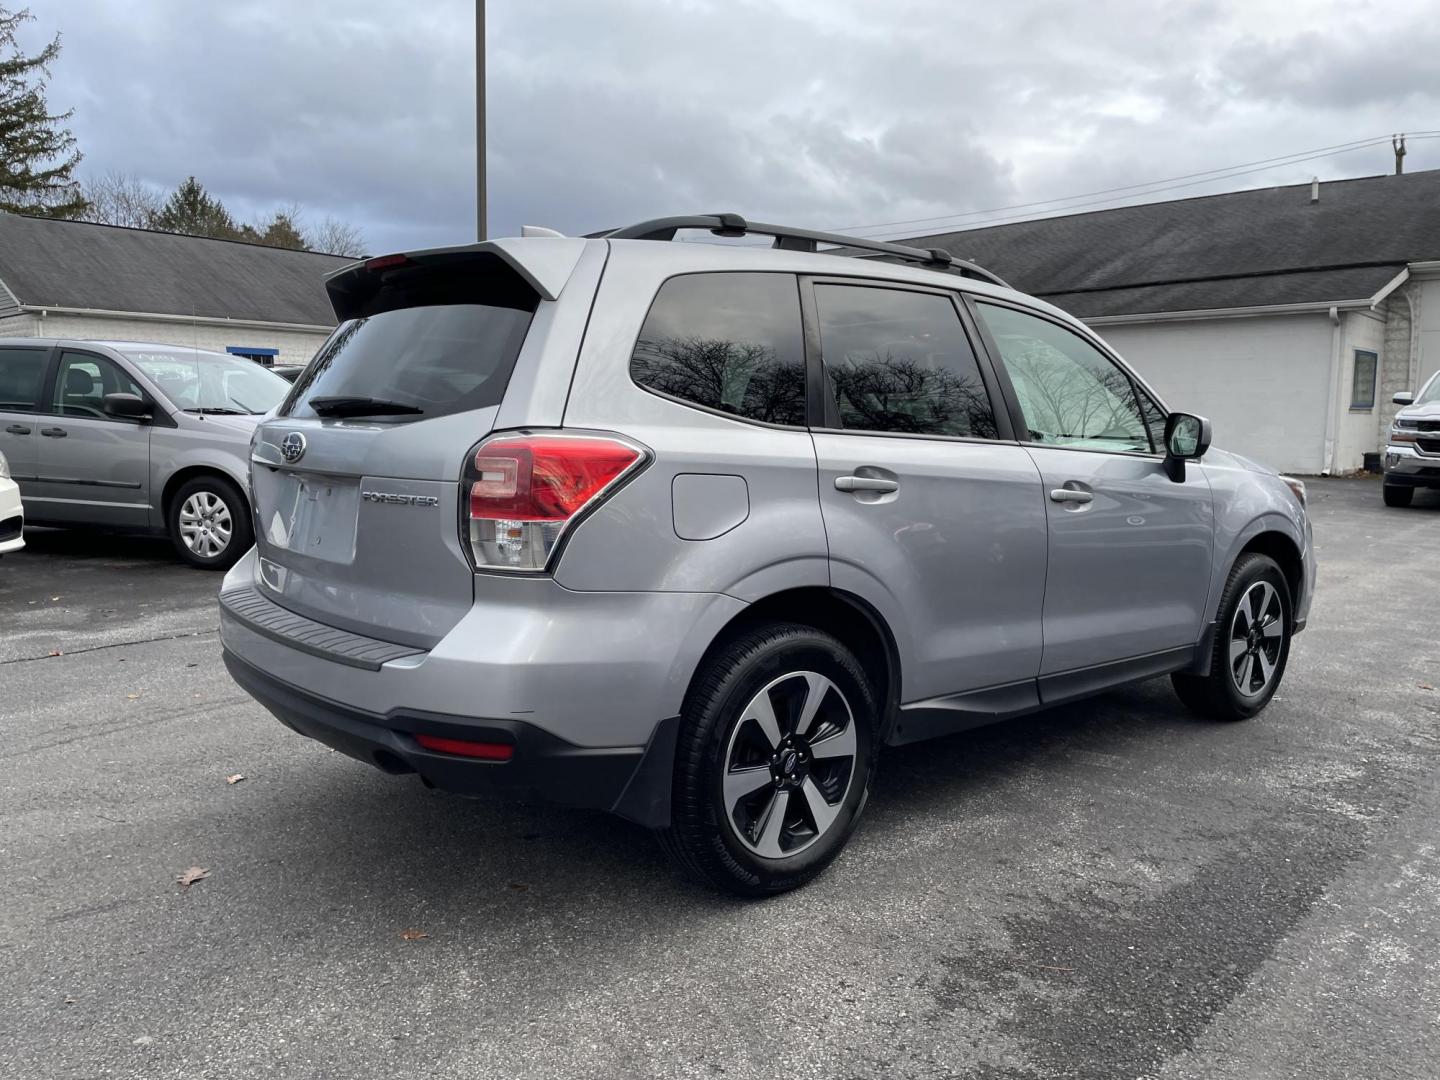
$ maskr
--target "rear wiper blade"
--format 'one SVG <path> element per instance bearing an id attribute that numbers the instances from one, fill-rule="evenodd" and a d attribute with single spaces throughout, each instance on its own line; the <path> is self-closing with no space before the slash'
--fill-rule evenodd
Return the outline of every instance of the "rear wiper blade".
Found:
<path id="1" fill-rule="evenodd" d="M 423 414 L 423 409 L 399 402 L 367 397 L 345 396 L 314 397 L 307 403 L 318 416 L 414 415 Z"/>
<path id="2" fill-rule="evenodd" d="M 255 415 L 246 411 L 242 410 L 225 407 L 193 407 L 183 410 L 189 413 L 208 415 Z"/>

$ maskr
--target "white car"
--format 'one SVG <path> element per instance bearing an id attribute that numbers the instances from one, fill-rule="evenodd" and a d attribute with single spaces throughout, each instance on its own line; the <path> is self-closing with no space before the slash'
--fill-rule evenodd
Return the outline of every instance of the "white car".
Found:
<path id="1" fill-rule="evenodd" d="M 23 548 L 23 510 L 18 486 L 10 476 L 9 466 L 4 454 L 0 452 L 0 555 Z"/>

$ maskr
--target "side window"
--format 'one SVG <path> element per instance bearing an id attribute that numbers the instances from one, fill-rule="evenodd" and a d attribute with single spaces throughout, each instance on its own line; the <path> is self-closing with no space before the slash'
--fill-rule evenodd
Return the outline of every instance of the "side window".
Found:
<path id="1" fill-rule="evenodd" d="M 1165 443 L 1165 429 L 1168 415 L 1142 387 L 1135 385 L 1135 391 L 1139 399 L 1141 411 L 1150 437 L 1152 452 L 1164 453 Z"/>
<path id="2" fill-rule="evenodd" d="M 670 279 L 661 288 L 642 327 L 631 362 L 631 376 L 642 386 L 676 398 L 751 420 L 798 426 L 805 425 L 805 363 L 797 281 L 792 275 L 775 273 L 712 273 L 686 275 Z"/>
<path id="3" fill-rule="evenodd" d="M 66 352 L 62 354 L 54 390 L 54 406 L 56 412 L 68 417 L 115 420 L 103 412 L 103 397 L 110 393 L 130 393 L 145 397 L 144 391 L 122 370 L 110 360 L 96 355 Z"/>
<path id="4" fill-rule="evenodd" d="M 1349 408 L 1356 410 L 1370 410 L 1374 408 L 1375 400 L 1376 372 L 1379 358 L 1375 352 L 1366 350 L 1354 350 L 1354 358 L 1352 378 L 1352 400 Z"/>
<path id="5" fill-rule="evenodd" d="M 976 306 L 996 343 L 1018 398 L 1031 442 L 1096 450 L 1149 453 L 1153 449 L 1130 377 L 1110 359 L 1078 335 L 1042 318 L 1006 307 L 982 303 Z"/>
<path id="6" fill-rule="evenodd" d="M 13 348 L 0 348 L 0 411 L 33 412 L 39 397 L 49 353 L 47 349 Z"/>
<path id="7" fill-rule="evenodd" d="M 817 284 L 815 290 L 821 345 L 828 391 L 833 396 L 841 426 L 847 430 L 986 438 L 998 437 L 994 412 L 971 347 L 952 300 L 944 295 L 878 287 Z"/>

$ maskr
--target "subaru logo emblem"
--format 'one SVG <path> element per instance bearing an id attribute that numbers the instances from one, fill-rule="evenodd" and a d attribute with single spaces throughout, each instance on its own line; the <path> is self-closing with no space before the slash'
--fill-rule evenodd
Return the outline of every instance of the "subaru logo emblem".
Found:
<path id="1" fill-rule="evenodd" d="M 306 450 L 306 438 L 301 432 L 290 432 L 284 436 L 279 445 L 282 456 L 285 462 L 293 464 L 303 456 Z"/>

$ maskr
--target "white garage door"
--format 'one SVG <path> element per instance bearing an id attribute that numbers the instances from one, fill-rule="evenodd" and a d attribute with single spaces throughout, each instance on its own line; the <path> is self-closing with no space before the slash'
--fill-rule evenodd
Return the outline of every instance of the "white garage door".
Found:
<path id="1" fill-rule="evenodd" d="M 1326 314 L 1100 326 L 1095 329 L 1161 394 L 1171 409 L 1196 413 L 1212 419 L 1215 444 L 1282 471 L 1313 475 L 1322 469 L 1332 329 Z"/>

